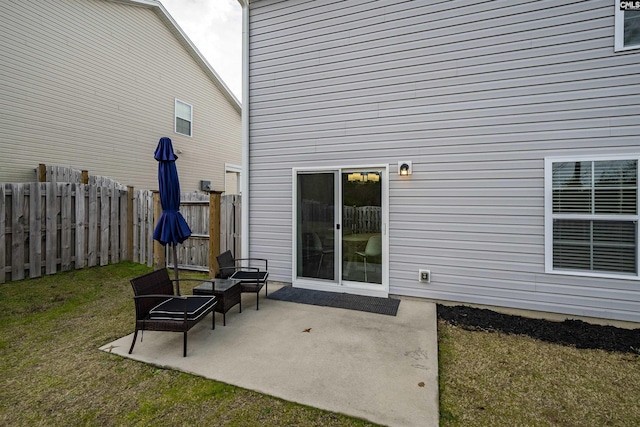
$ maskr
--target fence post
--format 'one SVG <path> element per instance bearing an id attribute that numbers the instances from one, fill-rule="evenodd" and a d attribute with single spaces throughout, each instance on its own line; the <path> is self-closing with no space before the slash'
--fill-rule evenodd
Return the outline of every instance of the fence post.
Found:
<path id="1" fill-rule="evenodd" d="M 85 170 L 82 170 L 81 173 L 81 183 L 84 184 L 89 184 L 89 172 Z"/>
<path id="2" fill-rule="evenodd" d="M 6 221 L 5 217 L 6 213 L 6 205 L 8 198 L 6 194 L 6 188 L 4 183 L 0 183 L 0 284 L 5 283 L 7 267 L 6 266 Z"/>
<path id="3" fill-rule="evenodd" d="M 209 207 L 209 274 L 212 279 L 219 273 L 219 268 L 216 257 L 220 252 L 220 224 L 221 202 L 221 197 L 222 191 L 217 191 L 213 190 L 208 193 L 210 194 Z"/>
<path id="4" fill-rule="evenodd" d="M 46 165 L 44 164 L 39 164 L 38 169 L 38 182 L 46 182 Z"/>
<path id="5" fill-rule="evenodd" d="M 154 269 L 166 268 L 166 260 L 165 247 L 159 242 L 153 239 L 153 261 Z M 162 209 L 160 201 L 160 196 L 159 191 L 153 191 L 154 217 L 153 221 L 154 227 L 154 231 L 162 213 Z"/>
<path id="6" fill-rule="evenodd" d="M 127 257 L 130 262 L 134 260 L 133 250 L 134 234 L 134 198 L 135 198 L 133 186 L 127 186 L 127 228 L 128 232 L 127 239 Z"/>

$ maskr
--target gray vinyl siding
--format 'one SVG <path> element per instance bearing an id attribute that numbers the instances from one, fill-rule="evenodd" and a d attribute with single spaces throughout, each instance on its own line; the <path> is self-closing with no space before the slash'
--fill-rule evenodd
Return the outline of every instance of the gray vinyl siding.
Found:
<path id="1" fill-rule="evenodd" d="M 158 8 L 100 0 L 48 0 L 44 1 L 0 1 L 0 152 L 0 182 L 27 182 L 35 179 L 34 169 L 41 163 L 88 170 L 90 174 L 105 176 L 140 189 L 157 189 L 157 166 L 153 153 L 160 137 L 171 137 L 175 149 L 182 151 L 177 164 L 183 192 L 198 190 L 200 180 L 210 180 L 214 189 L 224 190 L 224 163 L 241 164 L 241 118 L 239 106 L 233 104 L 183 45 Z M 176 98 L 193 105 L 193 138 L 174 133 L 174 102 Z"/>
<path id="2" fill-rule="evenodd" d="M 446 1 L 356 0 L 339 1 L 263 0 L 250 2 L 250 191 L 251 256 L 270 258 L 271 278 L 291 282 L 292 168 L 370 164 L 390 164 L 389 272 L 390 293 L 456 301 L 640 322 L 640 284 L 636 281 L 544 274 L 544 158 L 550 156 L 640 153 L 640 52 L 614 53 L 614 1 L 511 1 L 453 2 Z M 398 160 L 413 161 L 412 177 L 400 180 L 395 171 Z M 431 284 L 423 284 L 417 281 L 419 267 L 432 270 Z"/>

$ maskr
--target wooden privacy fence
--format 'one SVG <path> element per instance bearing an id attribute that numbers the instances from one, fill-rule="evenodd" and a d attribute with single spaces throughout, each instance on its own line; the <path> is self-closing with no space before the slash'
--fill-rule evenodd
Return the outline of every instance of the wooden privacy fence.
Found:
<path id="1" fill-rule="evenodd" d="M 158 267 L 166 265 L 166 251 L 152 237 L 155 224 L 161 212 L 158 193 L 147 190 L 135 190 L 103 177 L 87 180 L 87 174 L 52 169 L 47 178 L 47 167 L 39 167 L 39 179 L 80 179 L 91 184 L 72 182 L 0 183 L 0 283 L 87 267 L 109 264 L 127 260 Z M 217 273 L 215 257 L 220 252 L 230 248 L 236 257 L 240 257 L 240 196 L 233 195 L 220 197 L 220 193 L 204 194 L 184 194 L 180 209 L 192 230 L 194 236 L 178 247 L 178 267 Z"/>
<path id="2" fill-rule="evenodd" d="M 343 206 L 342 222 L 344 229 L 349 229 L 355 233 L 379 233 L 381 229 L 382 219 L 382 211 L 380 206 Z M 301 206 L 303 220 L 310 222 L 317 222 L 330 223 L 335 221 L 335 217 L 334 206 L 320 203 L 315 201 L 310 201 L 304 200 Z"/>
<path id="3" fill-rule="evenodd" d="M 382 211 L 380 206 L 361 206 L 359 207 L 343 206 L 343 227 L 347 228 L 351 228 L 352 232 L 357 233 L 378 233 L 381 231 L 382 217 Z"/>
<path id="4" fill-rule="evenodd" d="M 0 283 L 8 279 L 12 281 L 74 269 L 119 262 L 125 259 L 131 259 L 131 251 L 127 240 L 128 232 L 128 189 L 113 185 L 107 186 L 92 186 L 84 184 L 47 182 L 46 183 L 0 184 Z"/>
<path id="5" fill-rule="evenodd" d="M 180 269 L 203 271 L 210 271 L 212 259 L 220 253 L 229 250 L 233 253 L 235 258 L 240 258 L 241 242 L 240 228 L 241 212 L 241 196 L 237 195 L 220 196 L 220 211 L 213 214 L 219 217 L 220 224 L 219 239 L 219 250 L 209 251 L 212 239 L 211 232 L 211 211 L 213 207 L 210 195 L 201 193 L 187 193 L 181 195 L 180 211 L 191 228 L 192 233 L 191 237 L 177 247 L 178 265 Z M 173 267 L 172 248 L 167 247 L 166 258 L 168 267 Z M 214 200 L 213 204 L 218 204 Z"/>
<path id="6" fill-rule="evenodd" d="M 69 167 L 40 164 L 36 170 L 36 182 L 58 182 L 69 183 L 88 184 L 98 186 L 109 186 L 114 185 L 125 188 L 125 186 L 110 178 L 96 175 L 89 175 L 89 172 L 85 170 L 80 170 Z"/>

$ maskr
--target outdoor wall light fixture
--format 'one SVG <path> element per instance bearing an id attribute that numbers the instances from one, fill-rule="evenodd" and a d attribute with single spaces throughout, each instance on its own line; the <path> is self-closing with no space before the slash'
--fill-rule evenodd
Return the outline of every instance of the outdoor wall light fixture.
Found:
<path id="1" fill-rule="evenodd" d="M 403 176 L 407 176 L 411 174 L 412 174 L 412 162 L 410 161 L 399 161 L 398 164 L 398 175 Z"/>

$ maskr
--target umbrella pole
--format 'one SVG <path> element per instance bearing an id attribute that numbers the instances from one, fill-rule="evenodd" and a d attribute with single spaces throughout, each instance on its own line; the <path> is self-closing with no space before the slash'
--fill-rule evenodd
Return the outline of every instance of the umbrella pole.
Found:
<path id="1" fill-rule="evenodd" d="M 176 280 L 177 295 L 180 296 L 180 290 L 178 274 L 177 250 L 177 247 L 176 243 L 173 243 L 173 258 L 174 272 L 175 282 Z"/>

